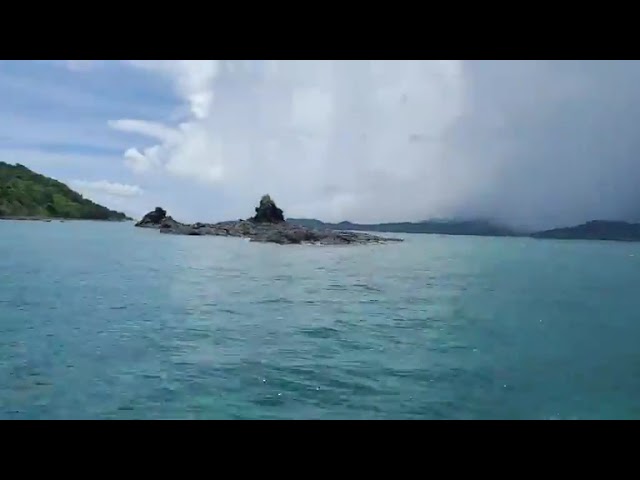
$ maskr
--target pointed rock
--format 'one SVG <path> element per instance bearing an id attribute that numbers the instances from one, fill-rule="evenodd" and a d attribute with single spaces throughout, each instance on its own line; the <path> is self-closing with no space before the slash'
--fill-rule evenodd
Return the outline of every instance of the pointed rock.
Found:
<path id="1" fill-rule="evenodd" d="M 261 198 L 259 206 L 255 208 L 256 215 L 251 219 L 255 222 L 262 223 L 280 223 L 285 221 L 283 211 L 279 208 L 276 205 L 269 195 L 265 195 Z"/>

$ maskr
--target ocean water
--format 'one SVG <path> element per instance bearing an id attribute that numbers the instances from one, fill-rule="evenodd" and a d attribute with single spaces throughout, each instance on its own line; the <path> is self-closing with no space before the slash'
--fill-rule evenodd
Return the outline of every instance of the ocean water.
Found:
<path id="1" fill-rule="evenodd" d="M 0 227 L 0 419 L 577 419 L 640 418 L 640 244 L 412 235 L 400 235 L 406 242 L 379 246 L 347 247 L 286 246 L 253 244 L 240 239 L 168 236 L 124 224 L 89 222 L 44 223 L 2 221 Z"/>

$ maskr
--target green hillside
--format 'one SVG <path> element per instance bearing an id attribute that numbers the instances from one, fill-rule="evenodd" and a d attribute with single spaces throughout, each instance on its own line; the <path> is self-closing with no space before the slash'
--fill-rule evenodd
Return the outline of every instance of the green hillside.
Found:
<path id="1" fill-rule="evenodd" d="M 11 165 L 0 161 L 0 218 L 21 217 L 30 217 L 105 220 L 126 220 L 129 218 L 123 213 L 114 211 L 90 201 L 64 184 L 58 181 L 34 172 L 21 164 Z"/>

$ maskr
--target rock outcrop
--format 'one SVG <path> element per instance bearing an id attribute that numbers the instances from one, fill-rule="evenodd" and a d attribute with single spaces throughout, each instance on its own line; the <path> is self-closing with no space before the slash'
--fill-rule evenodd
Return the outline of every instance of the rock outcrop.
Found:
<path id="1" fill-rule="evenodd" d="M 256 215 L 251 219 L 255 222 L 262 223 L 280 223 L 285 221 L 283 211 L 279 208 L 276 205 L 269 195 L 265 195 L 261 198 L 259 206 L 255 208 Z"/>
<path id="2" fill-rule="evenodd" d="M 185 224 L 178 222 L 168 215 L 166 211 L 159 207 L 146 215 L 136 225 L 137 227 L 152 228 L 158 228 L 161 233 L 167 234 L 200 236 L 205 235 L 246 238 L 253 242 L 274 243 L 283 245 L 296 244 L 341 245 L 397 242 L 403 239 L 379 237 L 365 233 L 358 233 L 325 229 L 315 229 L 289 223 L 285 221 L 283 212 L 268 195 L 264 195 L 256 209 L 256 215 L 248 220 L 229 221 L 212 224 L 203 223 Z"/>
<path id="3" fill-rule="evenodd" d="M 160 228 L 161 224 L 167 217 L 167 212 L 160 207 L 156 207 L 153 211 L 146 214 L 140 221 L 135 224 L 136 227 L 155 228 Z"/>

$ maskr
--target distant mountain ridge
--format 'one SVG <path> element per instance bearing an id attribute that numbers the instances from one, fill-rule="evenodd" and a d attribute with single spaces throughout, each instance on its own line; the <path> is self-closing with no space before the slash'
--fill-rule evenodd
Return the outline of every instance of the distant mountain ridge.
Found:
<path id="1" fill-rule="evenodd" d="M 400 222 L 369 224 L 359 224 L 346 221 L 338 223 L 326 223 L 316 219 L 288 218 L 288 222 L 311 228 L 322 228 L 342 230 L 367 231 L 398 233 L 421 233 L 455 235 L 498 236 L 522 236 L 523 234 L 512 229 L 482 220 L 428 220 L 417 222 Z"/>
<path id="2" fill-rule="evenodd" d="M 552 229 L 534 233 L 530 236 L 534 238 L 547 239 L 561 239 L 572 240 L 570 239 L 595 240 L 630 241 L 640 241 L 640 224 L 621 221 L 594 220 L 576 226 Z"/>
<path id="3" fill-rule="evenodd" d="M 327 223 L 314 219 L 297 219 L 293 218 L 286 221 L 311 228 L 364 231 L 427 234 L 462 235 L 500 237 L 529 237 L 539 239 L 577 240 L 602 240 L 635 242 L 640 240 L 640 223 L 633 223 L 621 221 L 595 220 L 578 225 L 529 233 L 520 232 L 514 229 L 497 225 L 485 220 L 430 220 L 419 222 L 406 222 L 371 224 L 356 224 L 351 222 Z"/>
<path id="4" fill-rule="evenodd" d="M 64 183 L 34 172 L 25 166 L 20 164 L 13 165 L 0 161 L 0 218 L 49 218 L 74 219 L 124 221 L 129 219 L 126 214 L 112 210 L 97 204 L 71 189 Z"/>

